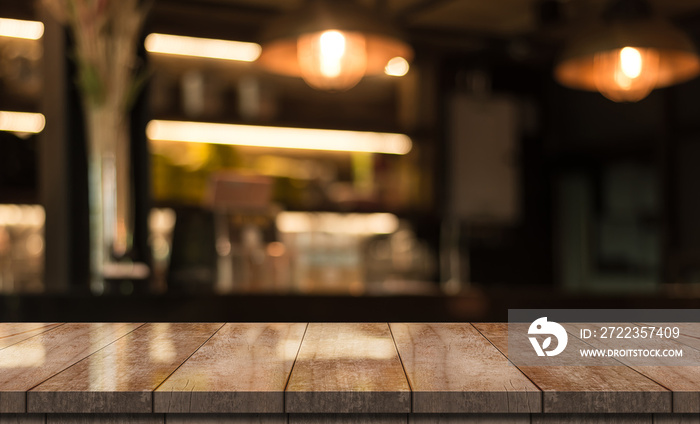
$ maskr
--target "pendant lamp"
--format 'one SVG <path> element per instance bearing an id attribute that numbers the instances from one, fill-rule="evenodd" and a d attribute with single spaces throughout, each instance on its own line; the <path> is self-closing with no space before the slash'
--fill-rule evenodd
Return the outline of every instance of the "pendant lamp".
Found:
<path id="1" fill-rule="evenodd" d="M 692 79 L 700 73 L 700 59 L 690 38 L 669 22 L 653 14 L 647 0 L 614 0 L 605 12 L 600 22 L 579 35 L 565 49 L 554 70 L 555 79 L 563 85 L 576 89 L 598 91 L 604 96 L 616 102 L 635 102 L 644 98 L 654 89 L 673 85 Z"/>
<path id="2" fill-rule="evenodd" d="M 378 17 L 371 11 L 350 0 L 308 0 L 301 9 L 276 19 L 267 26 L 261 35 L 262 54 L 256 63 L 273 73 L 303 78 L 307 84 L 316 89 L 330 91 L 344 91 L 353 87 L 366 75 L 382 74 L 392 58 L 402 58 L 410 62 L 413 56 L 413 50 L 403 39 L 402 35 L 394 26 Z"/>

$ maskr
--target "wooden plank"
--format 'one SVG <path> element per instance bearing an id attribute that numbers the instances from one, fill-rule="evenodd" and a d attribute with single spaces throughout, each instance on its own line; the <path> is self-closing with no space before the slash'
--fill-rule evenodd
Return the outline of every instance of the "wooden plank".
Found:
<path id="1" fill-rule="evenodd" d="M 0 323 L 0 350 L 47 331 L 62 325 L 61 323 Z"/>
<path id="2" fill-rule="evenodd" d="M 289 424 L 407 424 L 407 414 L 323 414 L 289 414 Z"/>
<path id="3" fill-rule="evenodd" d="M 532 414 L 532 424 L 652 424 L 652 414 Z"/>
<path id="4" fill-rule="evenodd" d="M 237 324 L 227 324 L 154 392 L 154 411 L 174 413 L 284 413 L 284 391 L 307 324 L 295 323 L 266 324 L 262 323 L 241 323 Z"/>
<path id="5" fill-rule="evenodd" d="M 222 327 L 223 323 L 148 323 L 31 390 L 27 395 L 28 412 L 61 413 L 147 413 L 152 412 L 152 392 L 189 357 L 217 331 Z"/>
<path id="6" fill-rule="evenodd" d="M 670 391 L 626 366 L 523 366 L 518 367 L 525 375 L 543 391 L 543 413 L 667 413 L 672 411 L 672 400 Z M 501 351 L 507 354 L 507 324 L 477 323 L 473 325 Z M 577 349 L 584 346 L 580 340 L 570 337 L 567 349 Z"/>
<path id="7" fill-rule="evenodd" d="M 288 420 L 286 414 L 166 414 L 166 424 L 287 424 Z"/>
<path id="8" fill-rule="evenodd" d="M 163 414 L 47 414 L 47 424 L 164 424 L 165 419 Z"/>
<path id="9" fill-rule="evenodd" d="M 138 323 L 72 323 L 63 325 L 15 344 L 0 351 L 0 413 L 26 412 L 26 392 L 72 365 L 143 325 Z"/>
<path id="10" fill-rule="evenodd" d="M 522 414 L 515 413 L 511 414 L 410 414 L 408 423 L 411 424 L 530 424 L 531 421 L 530 414 Z"/>
<path id="11" fill-rule="evenodd" d="M 700 414 L 679 414 L 676 413 L 672 414 L 653 414 L 653 424 L 700 424 Z"/>
<path id="12" fill-rule="evenodd" d="M 473 323 L 472 325 L 493 345 L 506 356 L 508 356 L 508 339 L 507 335 L 508 325 L 507 323 Z"/>
<path id="13" fill-rule="evenodd" d="M 680 413 L 700 413 L 700 366 L 672 366 L 634 365 L 639 362 L 639 358 L 631 358 L 621 357 L 616 360 L 672 391 L 672 399 L 673 412 Z M 674 339 L 661 339 L 656 337 L 640 339 L 626 339 L 621 341 L 614 338 L 607 338 L 591 337 L 585 341 L 594 348 L 607 349 L 621 348 L 626 347 L 640 349 L 683 349 L 683 363 L 700 363 L 700 351 L 693 346 L 694 341 L 700 341 L 691 337 L 685 337 L 687 344 L 677 343 Z M 602 327 L 607 325 L 598 323 L 594 324 L 582 324 L 573 323 L 564 325 L 568 332 L 573 335 L 580 334 L 580 330 L 585 328 L 597 331 L 597 334 L 602 334 Z M 656 327 L 670 326 L 666 324 L 651 324 Z M 664 358 L 659 358 L 658 362 L 670 361 Z M 700 347 L 700 343 L 694 345 Z"/>
<path id="14" fill-rule="evenodd" d="M 690 337 L 694 338 L 700 342 L 700 323 L 696 322 L 692 322 L 690 323 L 674 323 L 673 326 L 679 327 L 681 334 Z"/>
<path id="15" fill-rule="evenodd" d="M 285 396 L 286 411 L 292 413 L 410 413 L 410 390 L 387 323 L 310 323 L 293 369 Z"/>
<path id="16" fill-rule="evenodd" d="M 414 413 L 465 413 L 542 412 L 541 391 L 531 382 L 470 324 L 451 323 L 429 324 L 403 324 L 391 323 L 390 327 L 402 362 L 412 390 Z"/>
<path id="17" fill-rule="evenodd" d="M 700 390 L 698 389 L 700 382 L 693 387 L 686 390 L 679 388 L 673 392 L 673 412 L 680 413 L 686 413 L 699 412 L 700 408 Z M 681 344 L 700 351 L 700 323 L 675 323 L 672 325 L 680 328 L 681 334 L 677 341 Z M 699 367 L 681 367 L 687 369 L 692 368 L 692 372 L 696 377 L 696 383 L 700 378 L 697 376 Z"/>
<path id="18" fill-rule="evenodd" d="M 692 327 L 686 324 L 684 325 L 682 324 L 677 326 L 680 328 L 680 335 L 676 341 L 681 344 L 691 347 L 696 350 L 700 350 L 700 339 L 698 336 L 686 334 L 685 331 L 694 332 L 698 331 L 695 327 L 700 325 L 700 324 L 696 324 L 692 326 Z"/>
<path id="19" fill-rule="evenodd" d="M 0 424 L 45 424 L 46 419 L 45 415 L 41 414 L 0 414 Z"/>

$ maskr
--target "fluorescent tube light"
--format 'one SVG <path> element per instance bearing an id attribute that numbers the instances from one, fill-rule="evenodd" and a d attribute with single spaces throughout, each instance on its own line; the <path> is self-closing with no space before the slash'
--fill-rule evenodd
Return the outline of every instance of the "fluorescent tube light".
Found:
<path id="1" fill-rule="evenodd" d="M 153 120 L 148 123 L 146 130 L 148 138 L 152 140 L 192 142 L 260 147 L 296 149 L 334 151 L 381 153 L 402 155 L 408 153 L 412 147 L 411 139 L 404 134 L 355 131 L 275 127 L 195 122 Z"/>
<path id="2" fill-rule="evenodd" d="M 44 115 L 37 113 L 0 111 L 0 130 L 18 133 L 39 133 L 44 129 L 45 123 L 45 119 Z"/>
<path id="3" fill-rule="evenodd" d="M 16 19 L 0 18 L 0 36 L 33 40 L 37 40 L 42 37 L 44 31 L 44 27 L 43 23 L 37 21 L 17 20 Z"/>
<path id="4" fill-rule="evenodd" d="M 261 46 L 255 43 L 191 37 L 154 33 L 150 33 L 145 40 L 145 47 L 148 52 L 155 53 L 209 58 L 227 60 L 250 62 L 254 61 L 260 56 L 261 50 Z"/>
<path id="5" fill-rule="evenodd" d="M 284 211 L 279 213 L 276 219 L 276 224 L 279 230 L 284 233 L 297 233 L 320 232 L 332 234 L 370 235 L 375 234 L 390 234 L 399 229 L 399 220 L 396 215 L 389 213 L 371 213 L 365 214 L 355 213 L 345 214 L 329 212 L 319 212 L 315 213 L 303 212 L 292 212 Z"/>

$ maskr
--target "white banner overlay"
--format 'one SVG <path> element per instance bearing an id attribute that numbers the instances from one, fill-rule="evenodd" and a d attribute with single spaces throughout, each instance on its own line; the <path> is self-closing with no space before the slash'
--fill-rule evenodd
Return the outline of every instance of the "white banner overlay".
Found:
<path id="1" fill-rule="evenodd" d="M 700 323 L 688 318 L 700 318 L 700 310 L 602 310 L 510 310 L 508 330 L 508 357 L 515 366 L 694 366 L 700 365 Z"/>

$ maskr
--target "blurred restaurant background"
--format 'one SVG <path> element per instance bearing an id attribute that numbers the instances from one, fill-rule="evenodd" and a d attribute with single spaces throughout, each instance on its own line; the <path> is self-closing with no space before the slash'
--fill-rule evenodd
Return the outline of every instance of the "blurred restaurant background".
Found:
<path id="1" fill-rule="evenodd" d="M 334 20 L 381 34 L 379 42 L 367 35 L 366 47 L 397 37 L 399 54 L 370 73 L 370 58 L 353 80 L 337 86 L 312 76 L 291 76 L 289 63 L 272 63 L 284 54 L 273 38 L 287 30 L 301 33 L 318 16 L 302 8 L 328 7 L 317 0 L 171 0 L 135 1 L 46 0 L 0 2 L 0 321 L 224 321 L 420 321 L 505 320 L 508 308 L 697 307 L 700 303 L 700 81 L 699 77 L 700 0 L 328 0 L 353 12 Z M 90 182 L 90 138 L 101 132 L 86 110 L 109 96 L 99 73 L 117 70 L 119 50 L 101 52 L 114 69 L 91 68 L 85 51 L 101 30 L 118 37 L 122 21 L 109 15 L 133 2 L 140 12 L 130 65 L 130 85 L 118 89 L 125 117 L 125 149 L 100 163 L 117 168 L 113 182 L 103 168 L 98 189 Z M 620 55 L 615 82 L 623 93 L 608 90 L 597 75 L 592 87 L 574 81 L 578 74 L 566 52 L 590 40 L 605 48 L 604 29 L 620 20 L 638 32 L 617 37 L 651 43 L 615 51 Z M 361 61 L 339 57 L 321 65 L 323 76 Z M 104 211 L 98 225 L 90 202 L 95 190 L 102 191 Z M 664 23 L 671 32 L 639 26 L 636 20 Z M 644 88 L 636 86 L 655 65 L 659 73 Z M 95 227 L 110 244 L 102 257 Z M 340 49 L 352 54 L 351 33 Z M 591 70 L 605 60 L 592 52 Z M 69 23 L 72 18 L 84 27 L 82 35 Z M 353 15 L 357 6 L 368 19 Z M 289 44 L 302 52 L 302 41 Z"/>

